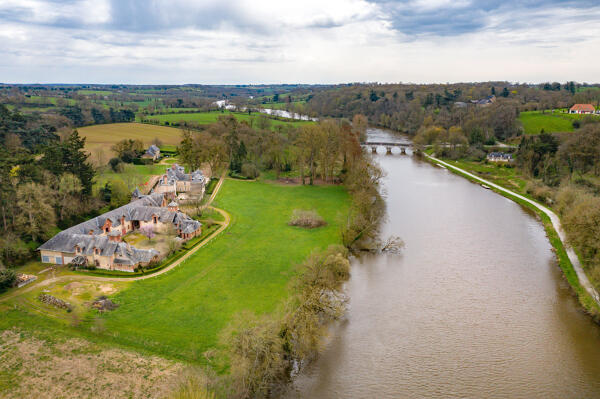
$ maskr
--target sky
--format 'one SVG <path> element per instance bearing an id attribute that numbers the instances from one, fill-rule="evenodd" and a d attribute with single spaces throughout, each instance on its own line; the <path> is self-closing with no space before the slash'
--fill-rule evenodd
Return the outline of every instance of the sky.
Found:
<path id="1" fill-rule="evenodd" d="M 434 83 L 483 81 L 539 82 L 556 81 L 600 82 L 600 0 L 502 0 L 201 0 L 0 0 L 0 82 L 11 83 L 245 84 L 300 83 L 395 82 Z"/>

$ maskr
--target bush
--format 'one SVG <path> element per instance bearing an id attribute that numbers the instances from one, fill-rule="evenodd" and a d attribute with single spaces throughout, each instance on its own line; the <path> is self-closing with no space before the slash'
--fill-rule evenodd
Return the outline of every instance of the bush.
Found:
<path id="1" fill-rule="evenodd" d="M 318 214 L 315 210 L 299 210 L 297 209 L 293 211 L 292 216 L 289 223 L 287 223 L 291 226 L 296 226 L 306 228 L 315 228 L 323 226 L 327 224 Z"/>
<path id="2" fill-rule="evenodd" d="M 547 204 L 552 204 L 554 201 L 553 195 L 553 191 L 547 186 L 541 183 L 535 181 L 527 183 L 526 192 L 531 195 L 537 200 Z"/>
<path id="3" fill-rule="evenodd" d="M 259 172 L 257 168 L 254 164 L 250 163 L 244 163 L 242 166 L 241 171 L 241 175 L 242 175 L 247 178 L 252 179 L 253 179 L 259 176 Z"/>
<path id="4" fill-rule="evenodd" d="M 11 287 L 15 284 L 16 280 L 16 274 L 14 270 L 10 269 L 0 269 L 0 292 L 2 292 Z"/>
<path id="5" fill-rule="evenodd" d="M 123 162 L 122 162 L 120 158 L 116 158 L 116 157 L 110 159 L 109 164 L 111 168 L 114 172 L 119 173 L 123 172 L 124 168 Z"/>

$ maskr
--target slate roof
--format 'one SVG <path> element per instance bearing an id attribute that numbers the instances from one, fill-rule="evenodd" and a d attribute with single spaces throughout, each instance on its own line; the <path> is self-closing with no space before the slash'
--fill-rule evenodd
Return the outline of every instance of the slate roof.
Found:
<path id="1" fill-rule="evenodd" d="M 512 154 L 500 152 L 492 152 L 487 155 L 487 158 L 500 158 L 509 160 L 513 159 Z"/>
<path id="2" fill-rule="evenodd" d="M 160 154 L 160 150 L 157 146 L 153 144 L 147 150 L 145 154 L 146 155 L 153 157 L 155 157 L 159 155 Z"/>
<path id="3" fill-rule="evenodd" d="M 180 212 L 173 212 L 162 206 L 165 198 L 163 194 L 140 195 L 140 198 L 104 214 L 69 228 L 59 233 L 39 247 L 38 250 L 45 250 L 69 253 L 76 253 L 76 247 L 80 248 L 78 255 L 93 255 L 96 248 L 101 256 L 114 256 L 114 264 L 133 265 L 149 262 L 160 253 L 153 249 L 138 249 L 124 242 L 111 241 L 109 236 L 121 235 L 119 231 L 113 231 L 107 235 L 103 235 L 103 227 L 109 219 L 113 228 L 121 226 L 121 221 L 127 222 L 135 220 L 140 221 L 150 221 L 154 215 L 163 223 L 172 223 L 185 234 L 193 233 L 201 227 L 201 223 Z"/>
<path id="4" fill-rule="evenodd" d="M 205 178 L 203 175 L 202 171 L 198 169 L 190 173 L 185 173 L 185 167 L 175 164 L 166 170 L 167 179 L 169 184 L 172 184 L 177 181 L 188 181 L 201 183 L 205 183 Z"/>

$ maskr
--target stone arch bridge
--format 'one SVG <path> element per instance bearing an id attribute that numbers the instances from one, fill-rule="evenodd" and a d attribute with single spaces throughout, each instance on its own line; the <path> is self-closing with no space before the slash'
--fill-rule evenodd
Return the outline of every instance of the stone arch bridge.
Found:
<path id="1" fill-rule="evenodd" d="M 406 148 L 411 147 L 411 144 L 406 143 L 388 142 L 384 142 L 368 141 L 370 142 L 365 142 L 360 145 L 366 147 L 371 147 L 372 153 L 376 153 L 378 147 L 385 147 L 387 154 L 392 154 L 392 147 L 399 147 L 401 150 L 401 154 L 406 154 Z"/>

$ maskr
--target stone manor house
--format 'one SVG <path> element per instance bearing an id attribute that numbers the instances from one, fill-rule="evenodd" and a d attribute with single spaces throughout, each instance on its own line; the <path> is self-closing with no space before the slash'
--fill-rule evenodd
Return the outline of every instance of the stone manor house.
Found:
<path id="1" fill-rule="evenodd" d="M 166 231 L 171 225 L 182 240 L 193 238 L 201 233 L 201 223 L 181 212 L 175 198 L 178 192 L 195 192 L 202 196 L 204 192 L 204 176 L 198 171 L 185 175 L 182 167 L 175 165 L 169 168 L 150 195 L 142 195 L 138 189 L 133 192 L 132 202 L 60 232 L 38 248 L 42 262 L 61 265 L 72 263 L 86 263 L 103 269 L 133 272 L 140 265 L 144 266 L 159 259 L 159 252 L 153 249 L 137 249 L 121 239 L 128 233 L 149 225 L 157 232 Z"/>

